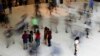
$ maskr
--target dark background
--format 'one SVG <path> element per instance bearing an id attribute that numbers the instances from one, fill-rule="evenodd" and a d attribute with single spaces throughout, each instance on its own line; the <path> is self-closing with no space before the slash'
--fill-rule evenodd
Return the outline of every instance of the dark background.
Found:
<path id="1" fill-rule="evenodd" d="M 99 2 L 100 2 L 100 0 L 93 0 Z"/>

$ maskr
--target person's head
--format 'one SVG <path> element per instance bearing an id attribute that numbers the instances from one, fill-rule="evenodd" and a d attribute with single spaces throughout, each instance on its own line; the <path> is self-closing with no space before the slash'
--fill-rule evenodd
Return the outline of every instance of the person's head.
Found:
<path id="1" fill-rule="evenodd" d="M 80 39 L 78 35 L 75 39 L 75 40 L 79 40 Z"/>
<path id="2" fill-rule="evenodd" d="M 38 29 L 36 33 L 39 34 L 40 32 Z"/>
<path id="3" fill-rule="evenodd" d="M 24 31 L 24 34 L 28 33 L 26 32 L 28 31 Z"/>
<path id="4" fill-rule="evenodd" d="M 45 27 L 44 30 L 47 30 L 47 27 Z"/>
<path id="5" fill-rule="evenodd" d="M 30 31 L 30 34 L 33 34 L 33 31 Z"/>

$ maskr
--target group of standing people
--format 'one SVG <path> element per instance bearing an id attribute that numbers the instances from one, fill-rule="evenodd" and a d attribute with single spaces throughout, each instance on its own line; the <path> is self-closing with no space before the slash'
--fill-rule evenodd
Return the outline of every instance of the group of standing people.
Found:
<path id="1" fill-rule="evenodd" d="M 30 30 L 24 31 L 24 32 L 22 36 L 23 43 L 24 47 L 24 49 L 26 49 L 30 46 L 33 46 L 36 42 L 36 47 L 39 47 L 40 45 L 41 34 L 38 28 L 36 31 L 37 32 L 29 31 Z M 44 30 L 44 44 L 48 45 L 50 48 L 51 44 L 52 34 L 51 30 L 47 27 L 45 27 Z M 34 36 L 36 37 L 33 37 Z M 34 40 L 34 38 L 35 38 L 35 39 Z M 29 44 L 29 45 L 28 46 L 28 44 Z"/>
<path id="2" fill-rule="evenodd" d="M 36 47 L 39 47 L 40 43 L 40 31 L 38 29 L 34 34 L 33 31 L 27 32 L 29 31 L 24 31 L 23 35 L 22 36 L 24 48 L 25 49 L 29 48 L 28 47 L 28 42 L 30 47 L 32 45 L 34 40 L 33 39 L 33 35 L 35 35 L 35 39 Z"/>
<path id="3" fill-rule="evenodd" d="M 44 43 L 50 47 L 51 45 L 52 33 L 52 31 L 47 27 L 45 27 L 44 30 Z"/>

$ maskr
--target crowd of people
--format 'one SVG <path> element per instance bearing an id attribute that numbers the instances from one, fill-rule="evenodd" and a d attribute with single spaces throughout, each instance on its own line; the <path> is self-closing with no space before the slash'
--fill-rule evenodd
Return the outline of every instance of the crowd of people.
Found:
<path id="1" fill-rule="evenodd" d="M 25 21 L 25 19 L 26 17 L 22 19 L 23 20 L 16 25 L 22 25 L 16 29 L 12 29 L 12 27 L 8 27 L 6 31 L 4 32 L 6 39 L 6 43 L 7 43 L 6 47 L 8 48 L 10 45 L 10 43 L 9 43 L 12 38 L 13 34 L 13 32 L 18 31 L 19 31 L 23 32 L 22 36 L 23 44 L 23 49 L 28 50 L 26 49 L 32 48 L 35 43 L 37 44 L 35 45 L 37 49 L 40 45 L 41 43 L 41 36 L 39 24 L 37 18 L 40 18 L 36 16 L 42 16 L 38 14 L 40 14 L 39 8 L 40 10 L 39 2 L 36 2 L 35 0 L 36 5 L 35 3 L 35 9 L 36 15 L 35 13 L 36 18 L 33 17 L 32 22 L 32 29 L 30 30 L 27 28 L 29 27 L 28 22 Z M 80 15 L 79 20 L 83 19 L 82 18 L 82 16 L 86 15 L 86 21 L 83 23 L 89 26 L 91 26 L 91 19 L 90 19 L 92 11 L 93 11 L 93 6 L 93 2 L 91 2 L 92 4 L 90 4 L 84 3 L 82 10 L 80 8 L 79 11 L 77 13 Z M 6 0 L 2 0 L 2 5 L 0 4 L 1 7 L 0 8 L 0 12 L 1 10 L 0 15 L 0 19 L 1 17 L 0 21 L 1 25 L 4 25 L 5 23 L 6 27 L 8 23 L 9 25 L 9 18 L 5 12 L 6 4 L 4 1 Z M 51 27 L 51 29 L 47 27 L 44 27 L 44 40 L 43 40 L 45 45 L 49 46 L 48 47 L 52 46 L 51 40 L 52 38 L 52 31 L 53 31 Z M 74 14 L 70 14 L 68 17 L 68 19 L 65 19 L 65 26 L 66 24 L 65 28 L 65 32 L 67 33 L 69 32 L 68 30 L 72 28 L 72 23 L 75 19 L 76 20 L 74 16 L 72 15 Z M 51 16 L 54 8 L 56 11 L 57 4 L 55 4 L 51 1 L 49 1 L 49 5 L 48 8 L 50 12 L 50 14 Z M 79 41 L 81 37 L 79 36 L 75 36 L 74 42 L 75 40 L 74 46 L 75 48 L 74 55 L 78 56 L 77 55 L 77 46 L 79 43 Z M 13 2 L 11 0 L 7 0 L 8 7 L 7 5 L 8 8 L 9 6 L 9 12 L 12 13 L 12 8 L 13 4 L 12 6 Z M 20 5 L 24 4 L 26 5 L 28 0 L 23 0 L 23 3 L 22 0 L 18 1 L 19 0 L 16 0 L 16 5 L 20 4 Z M 54 23 L 53 26 L 55 23 L 56 27 L 55 25 L 56 31 L 54 32 L 58 33 L 58 31 L 57 26 L 59 22 L 57 21 L 59 20 L 53 19 L 54 20 L 50 23 Z M 86 38 L 89 38 L 90 29 L 89 28 L 85 28 Z M 89 8 L 90 6 L 90 10 L 87 10 L 88 5 L 90 5 Z M 13 45 L 15 43 L 13 39 L 13 43 L 12 41 Z M 2 6 L 3 9 L 1 9 Z M 81 33 L 79 32 L 78 32 L 79 34 Z"/>

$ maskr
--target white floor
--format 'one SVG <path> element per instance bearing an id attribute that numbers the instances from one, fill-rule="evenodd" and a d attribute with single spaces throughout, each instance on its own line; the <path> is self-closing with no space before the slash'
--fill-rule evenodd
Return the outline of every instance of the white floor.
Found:
<path id="1" fill-rule="evenodd" d="M 36 56 L 75 56 L 73 55 L 74 53 L 74 42 L 70 35 L 70 33 L 65 33 L 65 29 L 64 31 L 65 28 L 64 21 L 66 14 L 67 16 L 69 12 L 73 12 L 73 13 L 78 10 L 77 9 L 75 6 L 79 7 L 82 5 L 78 4 L 74 4 L 73 8 L 74 7 L 75 8 L 69 9 L 64 6 L 63 6 L 64 8 L 61 7 L 56 10 L 58 10 L 57 13 L 55 12 L 52 13 L 55 17 L 56 15 L 59 21 L 58 28 L 58 32 L 60 33 L 57 33 L 53 32 L 52 45 L 53 46 L 49 47 L 43 44 L 43 30 L 41 30 L 41 44 L 39 48 L 38 55 Z M 99 39 L 100 35 L 100 32 L 98 32 L 99 28 L 99 25 L 96 23 L 100 21 L 99 20 L 100 10 L 99 12 L 100 7 L 98 7 L 98 12 L 97 12 L 94 10 L 92 18 L 91 18 L 93 23 L 92 24 L 92 30 L 89 36 L 89 39 L 88 39 L 84 36 L 81 40 L 80 44 L 79 45 L 78 52 L 78 56 L 98 56 L 100 55 L 99 51 L 100 53 L 100 37 Z M 15 41 L 15 42 L 14 46 L 12 43 L 9 48 L 6 48 L 5 36 L 4 38 L 3 33 L 4 29 L 0 28 L 0 56 L 29 56 L 28 51 L 29 50 L 23 50 L 23 45 L 21 37 L 21 35 L 14 35 L 13 37 Z M 21 20 L 20 16 L 26 13 L 28 14 L 28 18 L 31 19 L 31 17 L 35 14 L 33 13 L 34 11 L 33 5 L 29 5 L 27 6 L 22 6 L 16 7 L 13 9 L 13 13 L 9 15 L 10 19 L 11 25 L 14 27 L 17 22 Z M 40 11 L 41 11 L 43 18 L 43 26 L 47 26 L 50 27 L 49 24 L 49 18 L 50 16 L 48 11 L 45 7 L 47 6 L 44 4 L 42 4 Z M 56 55 L 51 55 L 54 54 Z M 33 56 L 35 56 L 34 54 Z"/>

